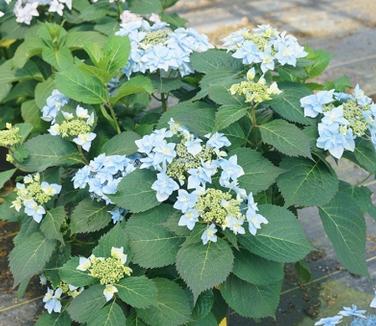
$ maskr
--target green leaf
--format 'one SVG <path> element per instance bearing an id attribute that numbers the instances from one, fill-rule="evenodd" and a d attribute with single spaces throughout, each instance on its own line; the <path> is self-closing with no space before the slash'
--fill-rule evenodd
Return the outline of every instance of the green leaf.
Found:
<path id="1" fill-rule="evenodd" d="M 73 257 L 65 263 L 59 270 L 59 273 L 61 280 L 69 284 L 79 287 L 90 285 L 96 282 L 97 280 L 90 276 L 89 276 L 88 272 L 78 270 L 77 268 L 79 264 L 79 257 Z"/>
<path id="2" fill-rule="evenodd" d="M 221 286 L 220 290 L 223 297 L 230 307 L 237 313 L 242 316 L 250 318 L 261 318 L 271 316 L 273 317 L 278 306 L 279 302 L 281 286 L 281 282 L 264 286 L 253 285 L 242 280 L 234 276 L 230 276 L 225 283 Z"/>
<path id="3" fill-rule="evenodd" d="M 21 115 L 24 121 L 31 124 L 33 127 L 33 131 L 40 133 L 44 132 L 46 129 L 47 123 L 42 120 L 41 117 L 41 112 L 38 106 L 36 105 L 35 100 L 30 100 L 22 103 L 21 108 Z"/>
<path id="4" fill-rule="evenodd" d="M 282 281 L 284 276 L 283 265 L 282 263 L 273 262 L 262 258 L 258 256 L 251 254 L 248 251 L 243 250 L 239 251 L 235 251 L 235 258 L 233 272 L 238 278 L 250 283 L 257 285 L 266 285 L 276 283 Z"/>
<path id="5" fill-rule="evenodd" d="M 63 311 L 62 313 L 55 313 L 49 314 L 45 312 L 39 317 L 35 325 L 36 326 L 71 326 L 71 320 L 67 312 Z"/>
<path id="6" fill-rule="evenodd" d="M 158 290 L 153 281 L 144 276 L 125 277 L 121 280 L 115 285 L 118 290 L 118 297 L 126 303 L 136 308 L 146 308 L 153 305 L 157 305 L 157 294 Z"/>
<path id="7" fill-rule="evenodd" d="M 268 189 L 275 181 L 282 171 L 282 170 L 275 166 L 268 160 L 262 156 L 262 154 L 254 150 L 247 148 L 239 148 L 230 152 L 228 156 L 237 155 L 237 163 L 242 167 L 244 171 L 244 175 L 239 178 L 239 186 L 246 189 L 248 193 L 251 192 L 256 193 Z"/>
<path id="8" fill-rule="evenodd" d="M 42 271 L 44 267 L 49 260 L 56 246 L 56 241 L 47 239 L 39 232 L 35 232 L 25 237 L 19 243 L 18 241 L 9 255 L 9 263 L 12 274 L 14 278 L 14 286 Z"/>
<path id="9" fill-rule="evenodd" d="M 308 137 L 304 133 L 304 132 L 294 125 L 282 120 L 278 119 L 259 126 L 263 142 L 273 146 L 279 151 L 289 156 L 298 156 L 311 157 L 310 148 L 310 141 Z"/>
<path id="10" fill-rule="evenodd" d="M 60 241 L 62 243 L 64 242 L 62 233 L 61 232 L 61 227 L 66 219 L 66 214 L 63 206 L 59 206 L 47 211 L 42 221 L 40 228 L 42 232 L 47 239 L 56 240 Z"/>
<path id="11" fill-rule="evenodd" d="M 123 247 L 125 252 L 127 251 L 127 239 L 124 228 L 122 223 L 117 223 L 111 230 L 106 233 L 99 239 L 98 244 L 93 250 L 92 252 L 95 256 L 100 257 L 107 257 L 111 255 L 111 248 L 116 247 L 118 248 Z"/>
<path id="12" fill-rule="evenodd" d="M 0 190 L 8 180 L 13 176 L 17 169 L 11 169 L 6 171 L 0 172 Z"/>
<path id="13" fill-rule="evenodd" d="M 111 96 L 110 100 L 111 104 L 115 104 L 120 100 L 125 97 L 131 95 L 145 92 L 150 94 L 153 90 L 153 86 L 151 81 L 149 77 L 139 75 L 141 76 L 136 76 L 126 81 L 117 88 L 116 89 Z"/>
<path id="14" fill-rule="evenodd" d="M 214 295 L 212 290 L 208 290 L 200 294 L 197 300 L 193 310 L 192 317 L 195 320 L 200 320 L 209 314 L 213 307 L 214 301 Z"/>
<path id="15" fill-rule="evenodd" d="M 130 43 L 128 37 L 112 35 L 108 38 L 107 42 L 104 47 L 103 51 L 103 55 L 99 63 L 99 67 L 106 71 L 112 76 L 116 75 L 121 69 L 125 67 L 127 63 L 130 50 Z"/>
<path id="16" fill-rule="evenodd" d="M 236 59 L 232 57 L 231 53 L 226 52 L 225 50 L 215 49 L 209 49 L 208 51 L 199 53 L 200 52 L 194 52 L 191 56 L 191 63 L 194 69 L 200 72 L 205 73 L 217 72 L 222 70 L 233 73 L 238 72 L 242 69 L 242 65 L 241 61 Z"/>
<path id="17" fill-rule="evenodd" d="M 262 227 L 255 236 L 247 234 L 239 237 L 239 241 L 242 246 L 249 251 L 266 259 L 278 262 L 295 262 L 305 257 L 313 248 L 306 238 L 303 229 L 294 215 L 288 210 L 279 206 L 269 205 L 261 205 L 259 213 L 265 217 L 270 222 L 267 224 L 263 224 Z"/>
<path id="18" fill-rule="evenodd" d="M 353 199 L 347 194 L 341 191 L 326 205 L 320 207 L 320 215 L 325 231 L 332 243 L 338 259 L 350 272 L 364 276 L 368 275 L 366 260 L 366 252 L 365 248 L 366 242 L 366 227 L 363 215 Z"/>
<path id="19" fill-rule="evenodd" d="M 354 151 L 354 155 L 355 159 L 358 164 L 369 172 L 374 173 L 376 173 L 376 152 L 374 146 L 370 143 L 372 142 L 362 139 L 356 144 Z"/>
<path id="20" fill-rule="evenodd" d="M 61 70 L 68 68 L 73 64 L 73 57 L 69 49 L 64 47 L 57 49 L 45 47 L 42 50 L 42 56 L 43 60 L 50 64 L 50 65 L 56 69 Z"/>
<path id="21" fill-rule="evenodd" d="M 306 70 L 311 78 L 319 76 L 326 68 L 329 64 L 331 59 L 331 54 L 323 50 L 317 49 L 319 50 L 315 50 L 308 48 L 307 47 L 308 54 L 309 55 L 305 58 L 312 61 L 312 63 L 310 66 L 306 67 Z"/>
<path id="22" fill-rule="evenodd" d="M 232 95 L 226 87 L 219 85 L 214 85 L 209 88 L 208 93 L 209 98 L 218 104 L 228 106 L 234 106 L 241 107 L 245 105 L 245 103 L 242 97 L 236 95 Z"/>
<path id="23" fill-rule="evenodd" d="M 161 205 L 144 213 L 135 214 L 129 219 L 125 227 L 126 233 L 129 239 L 129 245 L 133 256 L 131 258 L 132 262 L 146 268 L 153 268 L 166 266 L 175 263 L 176 256 L 179 246 L 183 241 L 185 237 L 181 236 L 175 235 L 162 225 L 176 212 L 171 206 L 164 204 Z"/>
<path id="24" fill-rule="evenodd" d="M 224 282 L 232 270 L 234 258 L 231 248 L 225 240 L 219 238 L 216 242 L 210 242 L 206 245 L 204 245 L 200 242 L 183 245 L 177 254 L 176 261 L 176 267 L 179 274 L 194 294 L 194 301 L 196 301 L 200 293 Z"/>
<path id="25" fill-rule="evenodd" d="M 120 207 L 125 208 L 135 213 L 146 211 L 160 204 L 156 198 L 156 192 L 151 188 L 156 179 L 155 172 L 148 170 L 138 169 L 123 178 L 119 184 L 117 190 L 117 194 L 109 196 L 113 203 Z"/>
<path id="26" fill-rule="evenodd" d="M 278 177 L 277 184 L 285 200 L 285 206 L 297 205 L 302 206 L 314 206 L 326 204 L 332 199 L 338 190 L 338 180 L 334 172 L 328 168 L 326 164 L 320 160 L 314 161 L 301 158 L 284 158 L 279 166 L 286 171 L 286 172 Z"/>
<path id="27" fill-rule="evenodd" d="M 159 121 L 157 128 L 162 128 L 167 126 L 172 117 L 176 122 L 189 129 L 193 133 L 197 134 L 198 136 L 202 136 L 213 131 L 215 118 L 215 112 L 214 108 L 207 104 L 203 102 L 182 102 L 168 109 L 167 112 L 163 113 Z"/>
<path id="28" fill-rule="evenodd" d="M 55 82 L 58 89 L 66 96 L 71 98 L 76 101 L 88 104 L 102 104 L 108 102 L 108 91 L 105 85 L 96 77 L 83 70 L 78 66 L 73 65 L 69 68 L 57 73 Z"/>
<path id="29" fill-rule="evenodd" d="M 134 13 L 145 15 L 149 14 L 156 13 L 156 14 L 161 12 L 163 8 L 160 0 L 129 0 L 129 10 Z"/>
<path id="30" fill-rule="evenodd" d="M 94 285 L 86 289 L 79 295 L 72 300 L 67 310 L 71 318 L 75 321 L 82 323 L 88 322 L 94 314 L 104 306 L 106 302 L 103 292 L 104 286 L 97 284 L 99 285 Z"/>
<path id="31" fill-rule="evenodd" d="M 184 324 L 189 321 L 191 312 L 191 302 L 186 292 L 176 283 L 166 279 L 158 278 L 154 280 L 158 290 L 157 305 L 146 309 L 138 309 L 137 313 L 146 323 L 157 326 L 175 326 Z"/>
<path id="32" fill-rule="evenodd" d="M 310 90 L 305 85 L 296 83 L 281 83 L 277 85 L 282 91 L 282 93 L 273 97 L 273 99 L 262 104 L 269 106 L 277 113 L 282 117 L 290 121 L 295 122 L 306 125 L 310 125 L 314 120 L 304 116 L 304 112 L 301 106 L 300 101 L 301 98 L 310 94 Z"/>
<path id="33" fill-rule="evenodd" d="M 237 122 L 222 130 L 221 132 L 230 140 L 231 144 L 231 148 L 235 149 L 236 148 L 240 147 L 247 143 L 247 141 L 246 136 L 244 131 L 238 122 Z"/>
<path id="34" fill-rule="evenodd" d="M 27 141 L 16 149 L 15 153 L 22 152 L 26 152 L 28 155 L 25 161 L 16 163 L 16 166 L 23 171 L 28 172 L 39 172 L 43 171 L 49 167 L 56 166 L 61 166 L 77 164 L 82 162 L 77 150 L 73 144 L 63 140 L 62 138 L 46 134 L 37 136 Z"/>
<path id="35" fill-rule="evenodd" d="M 137 147 L 135 143 L 136 140 L 140 139 L 140 136 L 136 133 L 132 131 L 125 131 L 115 136 L 109 140 L 103 145 L 101 149 L 101 153 L 108 155 L 129 155 L 133 154 L 137 151 Z"/>
<path id="36" fill-rule="evenodd" d="M 112 300 L 111 302 L 102 308 L 94 312 L 88 321 L 86 326 L 126 326 L 126 318 L 121 307 L 117 304 L 115 300 Z"/>
<path id="37" fill-rule="evenodd" d="M 37 84 L 35 88 L 35 102 L 37 106 L 41 109 L 46 105 L 46 99 L 51 95 L 52 91 L 56 88 L 54 82 L 53 78 L 49 78 L 49 79 Z"/>
<path id="38" fill-rule="evenodd" d="M 71 216 L 71 222 L 70 226 L 72 233 L 87 233 L 97 231 L 107 226 L 111 220 L 111 214 L 108 212 L 109 208 L 102 203 L 94 201 L 90 198 L 86 198 L 79 203 L 74 209 Z"/>
<path id="39" fill-rule="evenodd" d="M 202 318 L 203 319 L 196 320 L 193 322 L 189 323 L 189 326 L 217 326 L 218 324 L 218 322 L 215 317 L 213 313 L 209 313 L 209 314 Z"/>
<path id="40" fill-rule="evenodd" d="M 248 109 L 247 107 L 243 107 L 228 105 L 222 105 L 215 114 L 215 129 L 217 130 L 221 130 L 226 128 L 235 122 L 236 122 L 246 115 L 248 113 Z"/>

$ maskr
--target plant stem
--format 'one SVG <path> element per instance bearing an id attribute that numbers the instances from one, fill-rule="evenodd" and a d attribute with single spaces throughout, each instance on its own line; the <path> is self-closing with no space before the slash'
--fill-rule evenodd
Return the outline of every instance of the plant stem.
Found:
<path id="1" fill-rule="evenodd" d="M 161 99 L 162 111 L 165 112 L 166 112 L 168 107 L 167 106 L 168 95 L 165 93 L 161 93 Z"/>
<path id="2" fill-rule="evenodd" d="M 118 134 L 122 133 L 121 132 L 120 126 L 117 119 L 116 114 L 112 106 L 111 105 L 107 105 L 108 110 L 109 109 L 112 119 L 114 123 L 115 129 Z"/>
<path id="3" fill-rule="evenodd" d="M 88 164 L 88 160 L 87 160 L 82 148 L 80 145 L 77 145 L 77 146 L 79 153 L 83 160 L 86 165 Z"/>

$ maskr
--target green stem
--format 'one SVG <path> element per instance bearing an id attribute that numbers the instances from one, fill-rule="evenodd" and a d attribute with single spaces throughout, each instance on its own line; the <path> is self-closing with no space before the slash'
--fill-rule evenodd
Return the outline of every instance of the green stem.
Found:
<path id="1" fill-rule="evenodd" d="M 122 133 L 121 132 L 120 126 L 117 119 L 116 114 L 112 106 L 110 105 L 107 106 L 107 107 L 109 110 L 112 118 L 114 122 L 115 129 L 118 134 Z"/>
<path id="2" fill-rule="evenodd" d="M 162 111 L 165 112 L 166 112 L 168 107 L 167 106 L 168 95 L 165 93 L 161 93 L 161 99 Z"/>
<path id="3" fill-rule="evenodd" d="M 77 145 L 78 150 L 81 157 L 86 165 L 88 164 L 88 160 L 87 160 L 82 148 L 80 145 Z"/>

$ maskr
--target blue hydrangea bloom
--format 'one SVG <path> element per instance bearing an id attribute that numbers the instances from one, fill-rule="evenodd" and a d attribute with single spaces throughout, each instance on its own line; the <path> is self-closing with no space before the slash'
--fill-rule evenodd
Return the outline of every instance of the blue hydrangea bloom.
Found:
<path id="1" fill-rule="evenodd" d="M 365 318 L 365 316 L 366 310 L 359 310 L 357 306 L 353 304 L 351 307 L 343 307 L 343 309 L 337 314 L 341 315 L 345 317 L 354 317 Z"/>
<path id="2" fill-rule="evenodd" d="M 156 195 L 158 202 L 162 202 L 168 199 L 171 194 L 175 191 L 179 189 L 179 186 L 177 182 L 176 182 L 164 172 L 161 172 L 157 174 L 157 180 L 153 183 L 152 188 L 152 189 L 156 191 Z"/>
<path id="3" fill-rule="evenodd" d="M 323 318 L 318 321 L 313 325 L 317 326 L 333 326 L 337 325 L 342 322 L 343 317 L 341 316 L 335 316 L 331 317 Z"/>
<path id="4" fill-rule="evenodd" d="M 320 91 L 315 94 L 304 97 L 300 99 L 300 103 L 301 105 L 304 109 L 304 115 L 310 117 L 315 118 L 318 114 L 323 112 L 323 109 L 324 105 L 331 103 L 334 99 L 333 98 L 334 90 L 329 90 L 331 91 Z"/>
<path id="5" fill-rule="evenodd" d="M 357 318 L 352 321 L 350 325 L 351 326 L 376 326 L 376 315 L 370 315 L 365 318 L 366 319 L 362 318 Z"/>
<path id="6" fill-rule="evenodd" d="M 69 98 L 65 97 L 61 92 L 56 89 L 55 89 L 47 99 L 46 101 L 46 105 L 42 108 L 42 119 L 48 122 L 50 122 L 54 123 L 57 115 L 60 110 L 69 102 Z"/>

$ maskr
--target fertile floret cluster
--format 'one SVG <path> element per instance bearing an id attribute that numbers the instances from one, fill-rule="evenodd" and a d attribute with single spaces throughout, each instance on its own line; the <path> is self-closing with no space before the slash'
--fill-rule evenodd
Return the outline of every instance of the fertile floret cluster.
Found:
<path id="1" fill-rule="evenodd" d="M 140 72 L 144 73 L 148 71 L 152 73 L 158 70 L 166 72 L 175 71 L 179 71 L 181 76 L 187 75 L 193 72 L 190 62 L 190 55 L 194 52 L 203 52 L 212 47 L 205 35 L 200 34 L 192 28 L 180 28 L 172 30 L 169 24 L 160 21 L 158 15 L 152 15 L 149 20 L 143 18 L 128 11 L 124 11 L 121 17 L 122 23 L 117 35 L 128 36 L 131 42 L 131 54 L 127 65 L 124 70 L 125 74 L 129 77 L 133 73 Z"/>
<path id="2" fill-rule="evenodd" d="M 331 155 L 338 159 L 342 157 L 344 150 L 354 151 L 355 147 L 355 139 L 361 137 L 370 139 L 376 148 L 376 107 L 371 98 L 367 97 L 357 84 L 352 94 L 342 93 L 337 93 L 333 90 L 325 91 L 320 91 L 315 94 L 304 97 L 300 101 L 303 108 L 305 116 L 314 118 L 322 114 L 321 122 L 318 125 L 319 136 L 317 140 L 317 147 L 329 151 Z"/>
<path id="3" fill-rule="evenodd" d="M 0 147 L 10 147 L 18 144 L 21 140 L 22 139 L 19 131 L 20 131 L 18 127 L 14 126 L 13 127 L 11 123 L 6 123 L 6 129 L 2 130 L 0 130 Z"/>
<path id="4" fill-rule="evenodd" d="M 92 197 L 99 200 L 104 200 L 107 204 L 111 204 L 111 200 L 109 199 L 108 195 L 116 193 L 118 184 L 123 177 L 135 170 L 134 161 L 122 155 L 112 155 L 106 156 L 104 153 L 91 160 L 89 164 L 78 170 L 72 180 L 75 189 L 83 189 L 88 186 Z M 119 211 L 113 214 L 118 219 L 120 219 L 121 212 Z"/>
<path id="5" fill-rule="evenodd" d="M 60 111 L 61 117 L 59 123 L 55 121 L 49 129 L 49 133 L 54 136 L 60 135 L 62 137 L 71 139 L 75 143 L 80 146 L 86 151 L 89 151 L 91 146 L 92 141 L 96 138 L 96 134 L 92 132 L 94 125 L 94 113 L 89 114 L 88 110 L 78 105 L 77 106 L 74 113 L 64 111 Z"/>
<path id="6" fill-rule="evenodd" d="M 256 76 L 255 69 L 251 68 L 247 74 L 246 80 L 232 85 L 229 90 L 232 95 L 239 95 L 245 97 L 245 102 L 248 103 L 258 104 L 265 101 L 271 100 L 273 95 L 277 95 L 281 93 L 281 91 L 278 87 L 277 83 L 275 82 L 268 84 L 262 75 L 257 81 L 255 80 Z"/>
<path id="7" fill-rule="evenodd" d="M 263 73 L 275 69 L 276 64 L 296 66 L 297 59 L 304 57 L 307 55 L 303 47 L 299 45 L 297 39 L 293 36 L 284 32 L 280 32 L 268 25 L 261 25 L 256 28 L 251 30 L 245 28 L 230 34 L 224 40 L 223 46 L 229 51 L 233 52 L 232 56 L 235 58 L 242 59 L 243 64 L 259 64 Z"/>
<path id="8" fill-rule="evenodd" d="M 206 135 L 206 141 L 196 137 L 187 130 L 171 120 L 168 128 L 156 130 L 151 134 L 144 137 L 136 142 L 139 152 L 145 155 L 140 159 L 141 163 L 140 168 L 151 168 L 157 171 L 157 179 L 151 187 L 156 191 L 157 200 L 161 202 L 166 200 L 178 189 L 178 193 L 174 207 L 182 213 L 178 224 L 192 230 L 197 223 L 208 225 L 201 238 L 204 244 L 217 241 L 217 226 L 224 230 L 229 229 L 236 234 L 244 234 L 245 230 L 242 226 L 246 220 L 249 226 L 249 232 L 254 235 L 263 223 L 269 222 L 259 213 L 251 192 L 247 197 L 245 190 L 239 187 L 238 178 L 245 174 L 241 166 L 237 164 L 237 156 L 233 155 L 227 159 L 224 147 L 229 146 L 230 142 L 223 134 L 217 133 Z M 213 188 L 212 179 L 218 173 L 219 183 L 223 190 Z"/>
<path id="9" fill-rule="evenodd" d="M 17 197 L 12 203 L 12 207 L 19 211 L 23 208 L 26 215 L 30 216 L 38 223 L 41 221 L 46 212 L 44 205 L 48 203 L 52 198 L 54 196 L 60 193 L 61 189 L 61 185 L 55 184 L 51 184 L 45 181 L 41 181 L 40 175 L 37 173 L 33 175 L 28 175 L 23 178 L 23 183 L 17 183 L 16 186 Z"/>
<path id="10" fill-rule="evenodd" d="M 119 248 L 113 247 L 111 249 L 111 256 L 106 258 L 104 257 L 97 257 L 92 255 L 88 258 L 80 257 L 79 264 L 76 269 L 82 271 L 87 271 L 89 275 L 97 279 L 102 285 L 106 285 L 103 293 L 107 301 L 111 300 L 113 296 L 119 290 L 113 285 L 118 282 L 123 278 L 131 275 L 132 269 L 125 265 L 127 260 L 127 256 L 124 252 L 123 246 Z"/>

